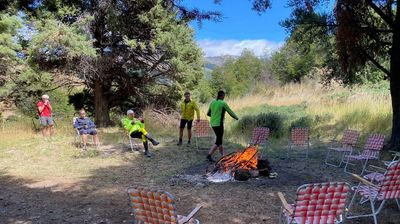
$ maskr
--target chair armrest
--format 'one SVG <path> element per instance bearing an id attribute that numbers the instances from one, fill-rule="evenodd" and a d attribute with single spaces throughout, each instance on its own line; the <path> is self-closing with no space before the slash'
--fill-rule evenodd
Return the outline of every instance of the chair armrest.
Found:
<path id="1" fill-rule="evenodd" d="M 368 181 L 361 177 L 356 174 L 352 174 L 353 177 L 358 180 L 362 183 L 366 185 L 374 187 L 379 187 L 374 184 Z"/>
<path id="2" fill-rule="evenodd" d="M 186 217 L 181 220 L 179 220 L 179 224 L 183 224 L 188 222 L 202 207 L 202 205 L 197 205 L 190 213 L 190 214 L 186 216 Z"/>
<path id="3" fill-rule="evenodd" d="M 293 209 L 291 209 L 284 196 L 282 192 L 278 192 L 277 194 L 279 198 L 281 201 L 283 208 L 289 212 L 291 214 L 293 214 Z"/>
<path id="4" fill-rule="evenodd" d="M 385 172 L 387 170 L 384 168 L 372 165 L 370 165 L 368 166 L 377 170 Z"/>

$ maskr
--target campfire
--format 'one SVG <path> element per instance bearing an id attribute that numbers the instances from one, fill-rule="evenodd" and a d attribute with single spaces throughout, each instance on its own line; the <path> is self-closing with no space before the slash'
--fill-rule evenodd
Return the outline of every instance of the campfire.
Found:
<path id="1" fill-rule="evenodd" d="M 208 180 L 215 182 L 223 182 L 235 179 L 238 180 L 246 180 L 251 177 L 255 177 L 261 175 L 269 176 L 270 168 L 269 164 L 267 160 L 261 160 L 259 157 L 258 150 L 256 146 L 249 146 L 243 151 L 238 151 L 227 155 L 222 157 L 216 162 L 215 167 L 212 173 L 208 176 Z"/>

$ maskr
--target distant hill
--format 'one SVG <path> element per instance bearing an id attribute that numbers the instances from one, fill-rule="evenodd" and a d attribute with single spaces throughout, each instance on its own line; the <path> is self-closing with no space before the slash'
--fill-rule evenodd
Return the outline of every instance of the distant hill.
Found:
<path id="1" fill-rule="evenodd" d="M 221 66 L 225 63 L 228 58 L 234 58 L 234 59 L 238 58 L 238 56 L 226 55 L 223 56 L 207 57 L 204 58 L 205 62 L 205 67 L 210 70 L 216 69 L 214 68 L 220 66 Z"/>

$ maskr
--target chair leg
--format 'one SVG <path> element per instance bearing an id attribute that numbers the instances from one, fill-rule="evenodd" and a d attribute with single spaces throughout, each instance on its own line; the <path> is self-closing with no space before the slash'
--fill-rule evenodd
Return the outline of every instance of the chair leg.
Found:
<path id="1" fill-rule="evenodd" d="M 360 174 L 362 176 L 364 172 L 365 170 L 366 172 L 366 168 L 369 160 L 367 158 L 364 163 L 361 159 L 362 166 L 362 170 Z"/>
<path id="2" fill-rule="evenodd" d="M 344 168 L 344 172 L 347 173 L 351 174 L 352 173 L 348 171 L 347 168 L 348 167 L 350 158 L 348 157 L 347 156 L 346 164 Z"/>

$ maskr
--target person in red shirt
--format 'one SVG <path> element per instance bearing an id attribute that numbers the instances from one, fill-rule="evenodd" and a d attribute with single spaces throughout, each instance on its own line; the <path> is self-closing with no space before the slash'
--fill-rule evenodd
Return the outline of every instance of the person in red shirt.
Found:
<path id="1" fill-rule="evenodd" d="M 51 104 L 49 100 L 49 96 L 47 95 L 42 95 L 42 100 L 37 103 L 37 108 L 39 113 L 40 123 L 42 127 L 42 134 L 45 138 L 48 136 L 52 136 L 54 133 L 54 122 L 52 116 L 52 108 Z"/>

